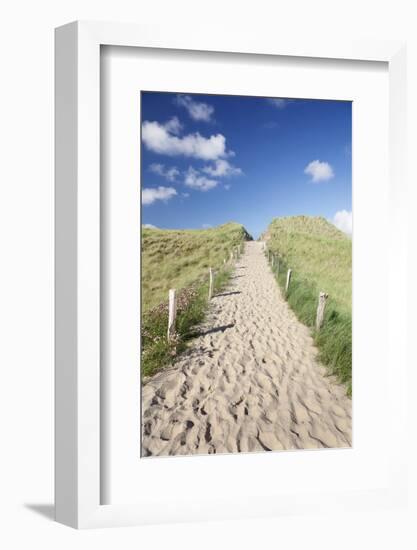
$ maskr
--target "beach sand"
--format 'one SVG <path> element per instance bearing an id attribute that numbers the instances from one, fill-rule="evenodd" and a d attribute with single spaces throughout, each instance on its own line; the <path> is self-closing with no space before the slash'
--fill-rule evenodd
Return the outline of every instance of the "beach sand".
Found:
<path id="1" fill-rule="evenodd" d="M 206 320 L 199 328 L 199 336 L 192 341 L 189 348 L 173 366 L 157 374 L 142 387 L 142 456 L 185 455 L 299 449 L 351 447 L 351 401 L 346 395 L 345 388 L 328 375 L 317 359 L 318 353 L 308 328 L 299 322 L 283 298 L 262 250 L 261 242 L 247 242 L 244 253 L 238 262 L 228 288 L 212 298 Z"/>

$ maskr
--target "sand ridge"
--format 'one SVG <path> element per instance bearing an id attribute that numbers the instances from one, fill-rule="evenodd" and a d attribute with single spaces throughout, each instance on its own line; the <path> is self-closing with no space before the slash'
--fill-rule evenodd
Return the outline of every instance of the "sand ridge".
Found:
<path id="1" fill-rule="evenodd" d="M 318 361 L 317 354 L 309 329 L 300 323 L 284 299 L 268 264 L 259 242 L 247 242 L 245 252 L 237 263 L 228 288 L 212 298 L 206 320 L 199 328 L 199 334 L 174 366 L 155 375 L 142 387 L 142 456 L 182 455 L 297 449 L 351 447 L 351 401 L 346 395 L 344 387 L 337 384 Z"/>

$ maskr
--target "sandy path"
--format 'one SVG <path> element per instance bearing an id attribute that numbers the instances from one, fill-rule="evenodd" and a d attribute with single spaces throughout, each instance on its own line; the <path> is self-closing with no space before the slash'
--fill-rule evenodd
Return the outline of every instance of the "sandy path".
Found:
<path id="1" fill-rule="evenodd" d="M 317 352 L 308 329 L 298 321 L 283 298 L 262 251 L 260 243 L 249 242 L 227 290 L 213 298 L 208 316 L 199 335 L 192 343 L 189 350 L 174 367 L 157 374 L 143 388 L 143 455 L 169 455 L 335 447 L 351 446 L 351 400 L 346 397 L 344 388 L 327 377 L 325 369 L 317 363 Z"/>

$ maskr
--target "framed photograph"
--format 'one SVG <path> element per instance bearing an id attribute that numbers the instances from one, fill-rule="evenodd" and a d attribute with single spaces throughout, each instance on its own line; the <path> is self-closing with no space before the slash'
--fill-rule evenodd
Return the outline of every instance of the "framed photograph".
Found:
<path id="1" fill-rule="evenodd" d="M 405 259 L 399 246 L 405 234 L 403 155 L 405 148 L 405 44 L 381 41 L 326 43 L 301 41 L 296 45 L 268 36 L 247 38 L 245 33 L 220 32 L 215 38 L 204 29 L 179 35 L 166 29 L 114 24 L 76 22 L 56 30 L 56 516 L 59 521 L 77 528 L 262 516 L 335 509 L 344 510 L 399 505 L 405 497 L 404 451 L 405 297 L 397 288 L 406 281 Z"/>
<path id="2" fill-rule="evenodd" d="M 352 105 L 351 101 L 197 94 L 145 91 L 141 92 L 141 206 L 141 299 L 142 457 L 176 456 L 352 447 L 352 406 L 351 253 L 352 249 L 351 152 Z M 325 160 L 318 159 L 320 151 L 328 153 Z M 221 128 L 222 133 L 203 134 Z"/>

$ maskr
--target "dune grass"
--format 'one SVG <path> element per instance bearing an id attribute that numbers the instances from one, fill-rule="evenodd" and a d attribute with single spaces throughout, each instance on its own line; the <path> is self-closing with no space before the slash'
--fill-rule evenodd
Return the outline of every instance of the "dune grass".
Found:
<path id="1" fill-rule="evenodd" d="M 250 238 L 243 226 L 232 222 L 215 228 L 203 230 L 164 230 L 143 228 L 142 233 L 142 314 L 141 347 L 142 352 L 141 371 L 143 377 L 149 377 L 174 361 L 176 356 L 186 348 L 187 341 L 195 335 L 195 327 L 203 321 L 208 305 L 208 268 L 212 267 L 215 273 L 214 282 L 214 292 L 219 292 L 227 285 L 233 266 L 231 262 L 224 263 L 224 259 L 229 260 L 231 250 Z M 170 288 L 177 288 L 177 314 L 175 338 L 167 342 L 168 319 L 168 292 Z"/>
<path id="2" fill-rule="evenodd" d="M 272 221 L 265 236 L 268 240 L 268 247 L 279 259 L 279 274 L 275 273 L 280 286 L 284 291 L 288 267 L 292 269 L 291 283 L 287 297 L 288 302 L 301 322 L 312 328 L 315 341 L 320 353 L 320 359 L 339 380 L 346 385 L 348 395 L 352 394 L 352 306 L 351 302 L 352 254 L 351 239 L 337 229 L 323 218 L 316 218 L 303 216 L 284 218 L 278 218 Z M 329 294 L 322 328 L 318 333 L 314 329 L 318 298 L 320 290 Z"/>
<path id="3" fill-rule="evenodd" d="M 242 225 L 235 223 L 229 223 L 214 228 L 199 230 L 170 230 L 142 228 L 142 312 L 144 313 L 167 299 L 169 288 L 183 289 L 195 284 L 201 279 L 207 276 L 209 266 L 218 271 L 223 265 L 223 259 L 230 259 L 230 251 L 242 242 L 250 237 Z"/>
<path id="4" fill-rule="evenodd" d="M 185 289 L 179 292 L 175 337 L 169 341 L 167 340 L 168 318 L 168 303 L 162 303 L 142 316 L 142 357 L 141 370 L 143 378 L 151 376 L 163 368 L 174 362 L 176 357 L 186 349 L 188 341 L 196 336 L 195 327 L 204 320 L 208 304 L 208 282 Z M 214 279 L 214 293 L 220 292 L 227 285 L 232 269 L 228 267 L 217 272 Z"/>

